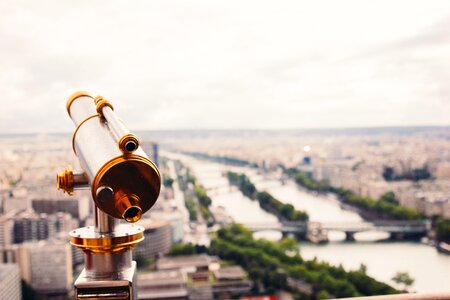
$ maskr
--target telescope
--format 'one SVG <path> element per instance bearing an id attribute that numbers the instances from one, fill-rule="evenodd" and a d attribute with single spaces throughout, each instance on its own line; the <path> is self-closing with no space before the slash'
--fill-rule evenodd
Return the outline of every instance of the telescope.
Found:
<path id="1" fill-rule="evenodd" d="M 161 180 L 158 168 L 148 157 L 139 145 L 139 139 L 117 118 L 112 103 L 100 96 L 93 96 L 83 90 L 70 96 L 67 102 L 67 111 L 76 126 L 72 139 L 72 148 L 80 163 L 81 170 L 74 170 L 70 167 L 57 174 L 57 187 L 70 195 L 77 189 L 90 189 L 95 206 L 94 217 L 96 225 L 76 229 L 70 232 L 71 244 L 85 252 L 85 267 L 75 282 L 75 299 L 116 299 L 137 300 L 136 277 L 136 262 L 132 260 L 132 250 L 144 237 L 144 228 L 135 224 L 154 204 L 159 196 Z"/>

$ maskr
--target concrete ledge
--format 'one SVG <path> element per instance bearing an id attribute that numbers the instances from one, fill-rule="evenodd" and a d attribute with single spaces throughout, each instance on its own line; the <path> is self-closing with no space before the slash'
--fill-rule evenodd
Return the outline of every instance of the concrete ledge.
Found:
<path id="1" fill-rule="evenodd" d="M 346 299 L 359 300 L 450 300 L 450 292 L 448 293 L 444 293 L 422 294 L 402 294 L 386 295 L 376 296 L 364 297 L 344 298 L 340 298 L 340 300 Z"/>

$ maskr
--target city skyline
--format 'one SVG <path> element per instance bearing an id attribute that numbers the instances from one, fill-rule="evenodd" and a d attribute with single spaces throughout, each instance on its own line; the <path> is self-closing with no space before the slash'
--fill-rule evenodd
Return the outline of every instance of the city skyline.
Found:
<path id="1" fill-rule="evenodd" d="M 17 132 L 70 132 L 73 127 L 65 112 L 65 102 L 70 94 L 80 89 L 100 94 L 116 104 L 121 118 L 134 130 L 201 129 L 283 129 L 402 126 L 423 125 L 450 126 L 447 115 L 450 110 L 447 82 L 450 76 L 448 58 L 449 40 L 450 3 L 443 1 L 426 2 L 422 1 L 378 2 L 358 1 L 305 3 L 287 2 L 282 6 L 267 2 L 224 3 L 203 1 L 193 3 L 136 1 L 132 6 L 118 2 L 99 3 L 81 2 L 63 5 L 56 1 L 48 0 L 37 4 L 20 1 L 6 1 L 0 4 L 0 34 L 5 46 L 0 49 L 2 108 L 0 115 L 0 133 Z"/>
<path id="2" fill-rule="evenodd" d="M 140 135 L 143 149 L 159 167 L 163 180 L 160 198 L 145 217 L 138 223 L 145 227 L 145 239 L 134 251 L 139 266 L 158 253 L 168 253 L 175 242 L 174 249 L 196 245 L 206 245 L 211 241 L 208 249 L 215 249 L 207 229 L 213 226 L 226 226 L 233 222 L 240 223 L 255 232 L 255 238 L 265 237 L 274 241 L 272 245 L 278 247 L 282 233 L 275 227 L 285 219 L 307 218 L 312 223 L 318 222 L 324 226 L 365 226 L 365 232 L 350 234 L 341 227 L 314 235 L 297 236 L 301 257 L 306 260 L 317 258 L 336 266 L 341 265 L 347 270 L 360 271 L 363 263 L 366 274 L 395 288 L 400 288 L 391 278 L 398 272 L 407 272 L 415 280 L 412 290 L 420 293 L 446 291 L 444 282 L 448 275 L 448 257 L 432 248 L 438 244 L 420 242 L 412 236 L 405 241 L 403 236 L 394 233 L 369 231 L 370 222 L 404 222 L 403 218 L 411 218 L 405 226 L 418 226 L 416 234 L 422 235 L 430 219 L 449 220 L 450 214 L 448 193 L 450 173 L 448 134 L 438 132 L 425 131 L 408 134 L 359 135 L 320 134 L 316 135 L 282 134 L 277 133 L 236 135 L 227 133 L 219 135 L 202 134 L 162 135 L 156 139 Z M 87 191 L 77 191 L 72 198 L 54 188 L 54 174 L 68 163 L 73 164 L 76 159 L 70 146 L 70 136 L 52 135 L 29 136 L 18 138 L 5 137 L 0 140 L 3 144 L 0 154 L 4 172 L 0 180 L 1 197 L 0 241 L 3 245 L 4 263 L 21 262 L 27 248 L 51 243 L 51 239 L 58 239 L 60 244 L 68 246 L 66 232 L 79 226 L 95 224 Z M 68 270 L 80 271 L 83 261 L 79 252 L 72 252 L 72 260 L 67 260 Z M 345 208 L 354 201 L 369 201 L 373 209 L 361 211 Z M 151 293 L 156 288 L 146 275 L 139 273 L 138 284 Z M 433 178 L 415 179 L 405 177 L 420 169 L 427 171 Z M 42 266 L 35 262 L 21 266 L 20 270 L 36 274 Z M 316 188 L 327 189 L 336 194 L 344 188 L 352 197 L 339 197 L 335 194 L 315 192 Z M 249 180 L 245 188 L 235 187 L 233 175 Z M 23 277 L 35 289 L 41 281 L 41 277 Z M 261 224 L 277 230 L 270 233 L 259 233 Z M 367 220 L 365 214 L 381 210 L 383 214 Z M 59 277 L 62 285 L 77 274 L 69 272 L 67 278 Z M 190 286 L 189 281 L 177 280 L 184 290 Z M 306 282 L 309 288 L 301 290 L 310 294 L 315 283 Z M 415 220 L 419 211 L 426 216 L 426 220 Z M 160 267 L 152 276 L 165 276 Z M 250 195 L 246 189 L 253 185 L 256 190 Z M 389 257 L 379 256 L 383 252 L 390 253 Z M 410 265 L 411 256 L 418 263 Z M 322 180 L 330 185 L 317 185 Z M 269 195 L 267 204 L 262 196 Z M 224 253 L 219 252 L 220 259 L 224 258 Z M 49 293 L 48 288 L 39 293 Z M 160 147 L 153 147 L 155 140 Z M 384 171 L 391 169 L 391 176 Z M 258 280 L 250 273 L 251 280 Z M 380 295 L 384 291 L 373 291 Z M 26 212 L 16 212 L 28 208 Z"/>

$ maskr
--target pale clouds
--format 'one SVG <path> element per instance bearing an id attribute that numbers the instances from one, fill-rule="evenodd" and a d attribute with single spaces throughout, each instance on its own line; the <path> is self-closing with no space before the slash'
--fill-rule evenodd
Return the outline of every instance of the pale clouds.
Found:
<path id="1" fill-rule="evenodd" d="M 81 89 L 101 94 L 113 102 L 119 115 L 132 129 L 223 128 L 278 128 L 419 125 L 448 125 L 450 110 L 450 2 L 446 1 L 212 1 L 78 1 L 66 2 L 55 0 L 29 1 L 7 1 L 0 2 L 0 132 L 17 131 L 68 131 L 73 127 L 65 112 L 65 100 L 72 92 Z"/>

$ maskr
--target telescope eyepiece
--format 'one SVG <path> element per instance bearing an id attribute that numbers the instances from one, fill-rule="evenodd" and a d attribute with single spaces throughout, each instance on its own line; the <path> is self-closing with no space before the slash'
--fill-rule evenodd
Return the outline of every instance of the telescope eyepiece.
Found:
<path id="1" fill-rule="evenodd" d="M 137 221 L 141 218 L 142 214 L 142 211 L 140 207 L 136 206 L 132 206 L 128 208 L 124 211 L 123 218 L 128 222 L 133 223 Z"/>
<path id="2" fill-rule="evenodd" d="M 115 195 L 116 201 L 115 207 L 117 211 L 121 216 L 124 219 L 128 222 L 133 223 L 137 221 L 141 218 L 142 214 L 142 210 L 140 205 L 140 201 L 139 197 L 133 194 L 129 195 L 122 191 L 118 191 Z"/>
<path id="3" fill-rule="evenodd" d="M 125 148 L 127 152 L 133 152 L 137 149 L 138 145 L 133 141 L 129 141 L 125 143 Z"/>

